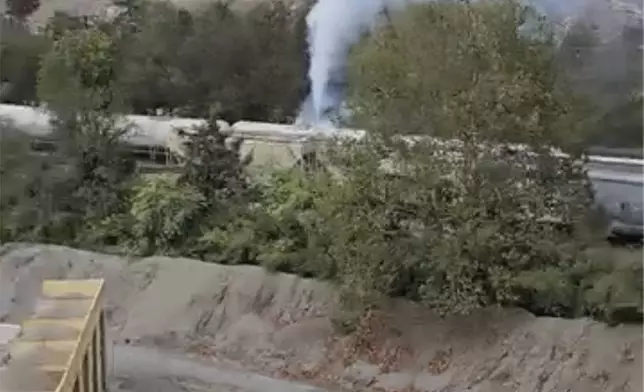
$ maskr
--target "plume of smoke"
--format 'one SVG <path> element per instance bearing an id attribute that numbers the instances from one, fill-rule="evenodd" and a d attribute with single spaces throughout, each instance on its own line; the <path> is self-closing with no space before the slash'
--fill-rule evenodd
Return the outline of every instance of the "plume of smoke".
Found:
<path id="1" fill-rule="evenodd" d="M 395 11 L 403 9 L 410 3 L 425 3 L 433 0 L 318 0 L 307 17 L 310 66 L 308 74 L 311 84 L 311 92 L 303 104 L 297 124 L 301 126 L 315 126 L 319 128 L 329 128 L 335 125 L 333 119 L 342 116 L 342 103 L 344 98 L 345 70 L 348 56 L 351 49 L 363 36 L 377 26 L 381 14 L 385 11 Z M 612 20 L 610 16 L 613 2 L 617 0 L 536 0 L 531 5 L 554 22 L 560 24 L 565 29 L 573 21 L 583 14 L 584 10 L 592 7 L 597 8 L 601 2 L 600 19 Z M 632 0 L 618 0 L 622 2 Z"/>
<path id="2" fill-rule="evenodd" d="M 307 17 L 309 54 L 310 54 L 310 66 L 308 74 L 311 84 L 311 93 L 303 105 L 302 111 L 299 121 L 308 125 L 327 126 L 331 125 L 332 112 L 337 110 L 342 99 L 343 89 L 345 81 L 344 71 L 350 48 L 359 41 L 363 34 L 367 33 L 374 25 L 379 15 L 385 8 L 385 0 L 320 0 L 313 7 Z"/>

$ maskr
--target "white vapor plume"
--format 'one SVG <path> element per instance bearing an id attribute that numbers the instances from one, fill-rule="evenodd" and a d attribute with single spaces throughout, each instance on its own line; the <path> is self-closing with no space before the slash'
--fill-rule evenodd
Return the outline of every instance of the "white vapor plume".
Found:
<path id="1" fill-rule="evenodd" d="M 311 93 L 304 104 L 300 120 L 307 124 L 324 125 L 330 125 L 329 115 L 331 111 L 338 111 L 338 105 L 342 101 L 343 87 L 345 82 L 344 73 L 347 57 L 352 46 L 366 33 L 373 27 L 378 18 L 379 13 L 385 9 L 386 0 L 320 0 L 313 7 L 307 17 L 309 54 L 310 54 L 310 66 L 308 76 L 311 83 Z"/>
<path id="2" fill-rule="evenodd" d="M 345 70 L 348 56 L 351 49 L 361 38 L 365 34 L 375 28 L 383 12 L 404 9 L 407 4 L 428 2 L 433 0 L 318 0 L 311 10 L 307 17 L 310 64 L 308 75 L 310 82 L 311 92 L 303 104 L 297 123 L 302 126 L 314 126 L 320 128 L 334 127 L 333 118 L 342 116 L 342 106 L 346 81 Z M 571 20 L 578 18 L 589 8 L 600 6 L 602 15 L 610 14 L 617 7 L 612 3 L 618 0 L 533 0 L 534 7 L 555 22 L 567 24 Z M 619 0 L 622 3 L 634 0 Z"/>

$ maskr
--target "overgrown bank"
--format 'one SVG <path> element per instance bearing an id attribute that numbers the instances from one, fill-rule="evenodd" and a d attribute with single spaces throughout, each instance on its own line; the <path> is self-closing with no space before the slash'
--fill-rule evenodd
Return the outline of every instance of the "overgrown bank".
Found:
<path id="1" fill-rule="evenodd" d="M 36 295 L 42 278 L 63 278 L 102 277 L 106 279 L 105 296 L 109 336 L 114 339 L 115 351 L 113 359 L 115 376 L 132 375 L 134 380 L 148 378 L 155 374 L 165 382 L 129 387 L 138 391 L 156 390 L 175 374 L 185 375 L 185 390 L 198 391 L 209 389 L 198 384 L 200 371 L 185 371 L 186 366 L 176 365 L 176 354 L 194 361 L 197 368 L 211 366 L 208 379 L 226 385 L 233 381 L 219 370 L 231 361 L 242 362 L 245 370 L 280 378 L 297 379 L 334 391 L 391 392 L 400 391 L 429 392 L 439 389 L 476 390 L 483 392 L 531 392 L 539 388 L 543 391 L 597 392 L 623 389 L 637 391 L 642 390 L 642 325 L 612 327 L 587 319 L 566 320 L 548 317 L 536 317 L 518 309 L 488 309 L 444 317 L 406 300 L 397 299 L 380 311 L 371 312 L 361 319 L 353 333 L 337 334 L 330 322 L 338 308 L 333 289 L 322 282 L 285 274 L 271 274 L 256 266 L 229 266 L 179 258 L 155 257 L 136 259 L 46 245 L 8 244 L 0 248 L 0 318 L 12 324 L 28 313 L 29 295 Z M 260 380 L 258 388 L 248 381 L 258 377 L 245 375 L 239 378 L 241 389 L 286 391 L 291 389 L 272 387 L 270 380 Z M 150 351 L 153 356 L 151 361 L 137 360 L 139 351 Z M 293 390 L 311 391 L 306 387 Z"/>
<path id="2" fill-rule="evenodd" d="M 413 9 L 394 20 L 393 28 L 380 30 L 353 53 L 350 76 L 351 98 L 356 124 L 372 130 L 365 141 L 330 147 L 328 159 L 335 171 L 306 167 L 249 178 L 235 145 L 231 147 L 213 122 L 189 138 L 188 157 L 180 174 L 143 176 L 121 150 L 113 113 L 129 101 L 117 76 L 122 68 L 120 47 L 123 37 L 140 27 L 131 18 L 114 25 L 89 25 L 62 31 L 43 59 L 37 91 L 55 115 L 56 151 L 49 155 L 29 155 L 29 142 L 18 133 L 3 132 L 2 153 L 2 241 L 46 242 L 143 255 L 159 254 L 194 257 L 221 263 L 261 265 L 270 269 L 330 280 L 338 285 L 350 310 L 362 310 L 376 306 L 386 297 L 405 297 L 445 314 L 467 313 L 486 306 L 522 307 L 539 314 L 567 317 L 591 316 L 613 322 L 642 320 L 642 264 L 637 256 L 620 261 L 591 249 L 598 243 L 593 230 L 601 222 L 590 209 L 592 197 L 581 162 L 582 114 L 577 96 L 562 88 L 556 66 L 556 50 L 548 34 L 534 38 L 518 34 L 524 17 L 514 3 L 492 2 L 479 5 L 432 4 Z M 462 144 L 449 147 L 420 142 L 413 146 L 396 142 L 397 129 L 462 139 Z M 580 160 L 562 162 L 541 146 L 556 144 Z M 221 115 L 220 100 L 206 92 L 197 103 L 207 105 L 213 117 Z M 512 140 L 531 144 L 536 154 L 508 151 L 502 147 Z M 418 56 L 428 44 L 436 49 L 432 55 Z M 391 161 L 390 170 L 381 170 L 383 160 Z M 570 133 L 556 132 L 564 126 Z"/>

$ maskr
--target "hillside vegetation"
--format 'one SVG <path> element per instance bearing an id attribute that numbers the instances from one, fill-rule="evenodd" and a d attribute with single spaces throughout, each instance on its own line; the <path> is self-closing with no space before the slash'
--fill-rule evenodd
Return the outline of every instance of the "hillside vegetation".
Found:
<path id="1" fill-rule="evenodd" d="M 547 25 L 513 1 L 488 1 L 471 5 L 437 3 L 417 6 L 392 17 L 392 23 L 365 39 L 351 54 L 349 107 L 355 112 L 354 124 L 371 130 L 366 140 L 329 146 L 329 160 L 336 172 L 314 164 L 249 178 L 237 146 L 228 144 L 213 119 L 291 121 L 306 91 L 305 8 L 292 10 L 280 3 L 262 4 L 243 13 L 217 2 L 194 14 L 165 2 L 122 1 L 123 12 L 111 20 L 81 19 L 58 13 L 41 33 L 29 33 L 22 13 L 9 14 L 3 27 L 3 100 L 10 102 L 42 101 L 54 115 L 55 153 L 35 156 L 23 134 L 3 123 L 0 217 L 2 241 L 46 242 L 143 256 L 157 254 L 195 257 L 207 262 L 251 264 L 331 281 L 340 289 L 349 316 L 379 306 L 386 297 L 404 297 L 444 314 L 465 314 L 487 306 L 522 307 L 538 314 L 568 317 L 590 316 L 612 322 L 642 321 L 642 265 L 637 254 L 624 249 L 625 256 L 615 261 L 613 253 L 596 249 L 603 220 L 591 207 L 592 195 L 582 163 L 588 128 L 585 98 L 569 89 L 560 66 L 561 49 L 554 44 Z M 120 145 L 115 113 L 157 111 L 211 118 L 210 124 L 189 137 L 187 158 L 180 173 L 142 176 Z M 424 142 L 411 146 L 397 142 L 394 136 L 404 131 L 462 139 L 450 150 Z M 535 153 L 511 153 L 501 147 L 517 140 L 531 145 Z M 548 144 L 564 149 L 577 159 L 561 161 L 541 146 Z M 540 26 L 542 34 L 527 36 L 518 31 L 526 23 Z M 383 159 L 389 159 L 396 171 L 380 171 Z"/>

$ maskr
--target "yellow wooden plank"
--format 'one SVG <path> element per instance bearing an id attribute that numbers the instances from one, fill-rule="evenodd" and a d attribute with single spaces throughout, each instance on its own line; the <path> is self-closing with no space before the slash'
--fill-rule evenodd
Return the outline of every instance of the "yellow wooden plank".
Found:
<path id="1" fill-rule="evenodd" d="M 37 368 L 30 368 L 13 365 L 9 365 L 0 371 L 0 391 L 4 392 L 13 391 L 17 392 L 52 391 L 56 388 L 62 378 L 64 371 L 58 370 L 49 371 Z"/>
<path id="2" fill-rule="evenodd" d="M 75 348 L 76 344 L 76 340 L 64 341 L 28 341 L 18 340 L 13 342 L 9 345 L 9 349 L 11 356 L 10 364 L 33 367 L 37 367 L 43 365 L 65 365 L 68 361 Z"/>
<path id="3" fill-rule="evenodd" d="M 104 346 L 103 348 L 104 340 L 104 329 L 105 327 L 103 317 L 100 317 L 94 335 L 94 343 L 96 348 L 95 353 L 95 361 L 97 361 L 96 365 L 97 369 L 96 384 L 99 391 L 103 388 L 104 384 L 104 377 L 105 379 L 104 370 L 105 366 L 104 361 Z"/>
<path id="4" fill-rule="evenodd" d="M 42 294 L 44 297 L 53 298 L 80 298 L 95 297 L 99 292 L 102 286 L 103 282 L 101 279 L 86 279 L 82 280 L 47 280 L 43 281 Z"/>
<path id="5" fill-rule="evenodd" d="M 87 379 L 88 383 L 85 387 L 88 392 L 100 392 L 95 390 L 95 383 L 94 376 L 95 378 L 94 367 L 94 360 L 95 362 L 94 353 L 94 340 L 93 338 L 94 334 L 92 334 L 92 337 L 89 342 L 86 353 L 86 362 L 84 366 L 87 367 L 83 371 L 88 375 Z"/>
<path id="6" fill-rule="evenodd" d="M 33 348 L 47 348 L 57 350 L 66 350 L 73 349 L 76 343 L 76 340 L 70 340 L 48 341 L 25 341 L 18 339 L 19 340 L 12 341 L 9 345 L 10 352 L 12 353 L 16 350 L 25 350 Z"/>
<path id="7" fill-rule="evenodd" d="M 63 340 L 73 340 L 77 339 L 81 332 L 84 325 L 85 318 L 76 317 L 78 318 L 59 319 L 41 318 L 36 318 L 28 319 L 23 322 L 21 340 L 25 341 L 34 340 L 46 340 L 50 341 Z"/>
<path id="8" fill-rule="evenodd" d="M 67 369 L 58 386 L 55 392 L 72 392 L 78 379 L 81 392 L 88 386 L 82 384 L 82 371 L 84 359 L 91 341 L 96 332 L 102 311 L 102 305 L 103 281 L 98 282 L 92 305 L 85 319 L 84 327 L 78 339 L 73 352 L 67 363 Z"/>
<path id="9" fill-rule="evenodd" d="M 62 299 L 42 298 L 37 301 L 32 318 L 84 318 L 88 312 L 93 302 L 93 298 L 77 299 Z"/>
<path id="10" fill-rule="evenodd" d="M 41 371 L 48 372 L 63 372 L 67 369 L 65 365 L 45 364 L 46 365 L 41 365 L 36 367 L 36 369 Z"/>
<path id="11" fill-rule="evenodd" d="M 79 391 L 77 392 L 87 392 L 87 387 L 85 384 L 85 379 L 83 376 L 83 372 L 82 365 L 79 369 L 81 370 L 77 373 L 77 378 L 79 386 Z"/>

